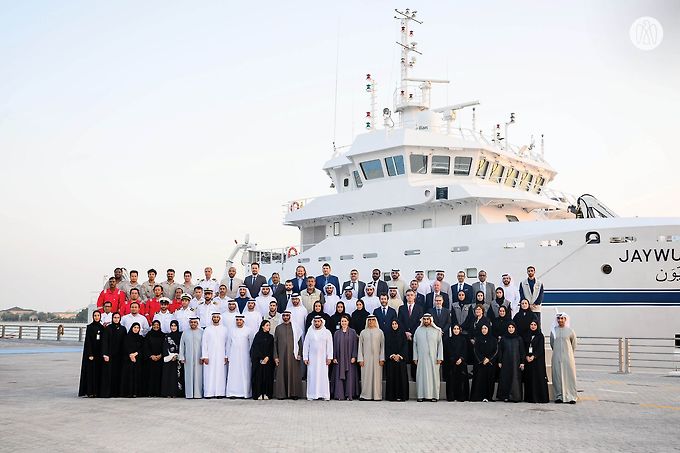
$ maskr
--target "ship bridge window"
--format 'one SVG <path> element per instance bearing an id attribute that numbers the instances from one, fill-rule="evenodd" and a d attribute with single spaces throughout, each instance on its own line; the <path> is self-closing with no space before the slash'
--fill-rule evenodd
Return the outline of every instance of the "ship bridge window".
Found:
<path id="1" fill-rule="evenodd" d="M 469 175 L 472 162 L 472 157 L 463 157 L 459 156 L 454 158 L 454 175 L 458 175 L 465 176 Z"/>
<path id="2" fill-rule="evenodd" d="M 366 161 L 359 164 L 361 168 L 365 179 L 367 180 L 378 179 L 384 177 L 382 166 L 380 160 L 374 159 L 375 160 Z"/>
<path id="3" fill-rule="evenodd" d="M 477 176 L 483 179 L 485 177 L 489 167 L 489 161 L 484 158 L 481 158 L 479 162 L 478 167 L 476 174 L 476 176 Z"/>
<path id="4" fill-rule="evenodd" d="M 541 176 L 539 176 L 536 182 L 535 189 L 534 187 L 534 191 L 536 194 L 540 194 L 542 190 L 542 188 L 545 182 L 545 178 Z"/>
<path id="5" fill-rule="evenodd" d="M 385 158 L 385 163 L 387 170 L 389 176 L 403 175 L 405 173 L 405 169 L 403 156 L 399 155 L 395 156 L 392 156 Z"/>
<path id="6" fill-rule="evenodd" d="M 354 170 L 353 173 L 354 180 L 357 188 L 361 188 L 363 185 L 363 183 L 360 175 L 358 171 Z"/>
<path id="7" fill-rule="evenodd" d="M 426 174 L 427 172 L 428 157 L 426 155 L 416 154 L 412 154 L 409 159 L 410 163 L 411 173 Z"/>
<path id="8" fill-rule="evenodd" d="M 509 187 L 513 187 L 516 185 L 517 179 L 519 175 L 519 171 L 513 168 L 511 168 L 508 172 L 506 176 L 505 183 L 505 185 Z"/>
<path id="9" fill-rule="evenodd" d="M 505 216 L 508 222 L 519 222 L 519 220 L 517 216 L 513 215 L 507 215 Z"/>
<path id="10" fill-rule="evenodd" d="M 494 163 L 492 168 L 491 175 L 490 179 L 494 182 L 500 183 L 502 179 L 502 176 L 504 172 L 505 168 L 504 166 L 498 163 Z"/>
<path id="11" fill-rule="evenodd" d="M 432 174 L 443 174 L 448 175 L 450 172 L 450 157 L 448 156 L 434 155 L 436 156 L 432 156 L 432 168 L 431 170 Z"/>
<path id="12" fill-rule="evenodd" d="M 528 191 L 533 180 L 533 175 L 529 173 L 525 173 L 522 177 L 520 183 L 519 188 Z"/>

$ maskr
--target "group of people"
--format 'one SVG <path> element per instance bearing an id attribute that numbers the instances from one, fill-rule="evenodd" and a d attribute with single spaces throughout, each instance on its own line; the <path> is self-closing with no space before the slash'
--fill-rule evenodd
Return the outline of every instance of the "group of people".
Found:
<path id="1" fill-rule="evenodd" d="M 464 271 L 457 274 L 457 284 L 444 281 L 445 271 L 437 271 L 435 280 L 429 282 L 419 270 L 408 284 L 400 278 L 400 270 L 393 269 L 387 282 L 379 269 L 373 269 L 371 282 L 362 282 L 356 269 L 342 285 L 326 262 L 319 277 L 307 276 L 304 266 L 298 266 L 295 276 L 283 283 L 275 272 L 269 280 L 259 273 L 259 263 L 251 263 L 251 273 L 243 280 L 236 277 L 236 268 L 229 267 L 220 283 L 212 277 L 212 268 L 205 268 L 205 278 L 193 284 L 189 270 L 184 272 L 184 284 L 174 282 L 174 270 L 168 269 L 166 282 L 155 283 L 156 270 L 148 270 L 149 281 L 139 284 L 137 271 L 115 270 L 100 296 L 85 336 L 79 396 L 96 397 L 178 396 L 189 398 L 320 399 L 408 401 L 409 379 L 415 381 L 417 401 L 438 401 L 442 377 L 446 382 L 446 400 L 549 402 L 545 354 L 545 339 L 541 331 L 542 283 L 536 279 L 534 266 L 527 267 L 527 279 L 514 288 L 509 275 L 504 274 L 498 287 L 487 281 L 486 271 L 479 271 L 477 283 L 468 285 Z M 577 338 L 564 313 L 557 314 L 550 333 L 552 378 L 556 402 L 575 403 L 577 398 L 574 353 Z"/>

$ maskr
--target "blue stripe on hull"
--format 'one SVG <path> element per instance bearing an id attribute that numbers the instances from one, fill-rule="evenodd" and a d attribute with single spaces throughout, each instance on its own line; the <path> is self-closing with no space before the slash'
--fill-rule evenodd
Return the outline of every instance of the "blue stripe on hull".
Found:
<path id="1" fill-rule="evenodd" d="M 634 289 L 630 290 L 545 290 L 543 305 L 548 306 L 575 305 L 604 306 L 680 306 L 680 290 L 645 290 Z"/>

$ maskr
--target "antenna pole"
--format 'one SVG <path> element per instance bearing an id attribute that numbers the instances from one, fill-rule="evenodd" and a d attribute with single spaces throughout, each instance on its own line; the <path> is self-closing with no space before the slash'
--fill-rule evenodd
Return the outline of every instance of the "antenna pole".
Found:
<path id="1" fill-rule="evenodd" d="M 408 74 L 409 68 L 413 67 L 415 63 L 415 59 L 409 60 L 409 52 L 421 53 L 416 50 L 416 42 L 409 43 L 408 40 L 413 37 L 413 31 L 409 30 L 410 21 L 413 21 L 419 24 L 423 23 L 415 18 L 417 11 L 412 11 L 408 8 L 403 12 L 396 9 L 394 11 L 398 14 L 393 17 L 400 20 L 401 38 L 397 43 L 401 48 L 401 76 L 400 91 L 406 100 L 409 96 L 407 84 Z"/>

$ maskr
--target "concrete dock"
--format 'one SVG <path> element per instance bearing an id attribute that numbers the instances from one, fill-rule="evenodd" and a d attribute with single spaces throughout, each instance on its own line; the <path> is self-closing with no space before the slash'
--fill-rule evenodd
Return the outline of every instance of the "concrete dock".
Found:
<path id="1" fill-rule="evenodd" d="M 348 448 L 360 451 L 392 452 L 439 451 L 603 451 L 680 451 L 680 379 L 659 374 L 620 374 L 583 370 L 578 371 L 580 402 L 575 405 L 509 403 L 387 402 L 196 400 L 150 398 L 126 399 L 90 399 L 76 397 L 82 345 L 50 342 L 0 340 L 0 451 L 179 451 L 325 451 Z"/>

